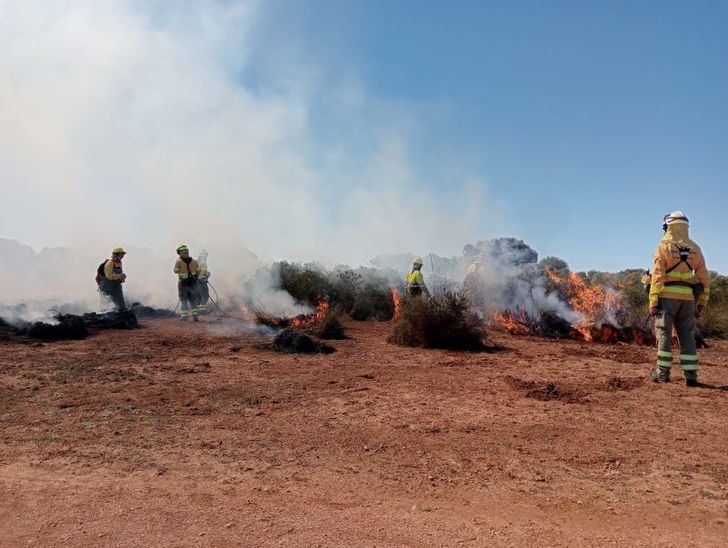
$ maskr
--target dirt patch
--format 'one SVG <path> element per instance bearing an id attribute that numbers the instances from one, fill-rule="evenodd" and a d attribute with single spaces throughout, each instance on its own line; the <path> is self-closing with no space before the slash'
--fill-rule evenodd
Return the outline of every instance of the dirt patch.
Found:
<path id="1" fill-rule="evenodd" d="M 256 348 L 267 339 L 234 322 L 206 317 L 196 324 L 169 320 L 145 319 L 145 330 L 104 330 L 84 340 L 32 345 L 0 342 L 0 545 L 298 545 L 529 545 L 537 538 L 546 545 L 724 545 L 728 470 L 725 462 L 727 399 L 721 390 L 685 388 L 684 383 L 653 385 L 646 376 L 655 358 L 647 348 L 643 363 L 627 363 L 620 344 L 593 357 L 569 353 L 587 343 L 491 334 L 510 351 L 494 354 L 401 347 L 386 342 L 394 325 L 375 322 L 345 322 L 349 339 L 338 342 L 335 355 L 280 353 Z M 701 381 L 716 388 L 728 385 L 728 344 L 711 341 L 711 349 L 701 352 Z"/>
<path id="2" fill-rule="evenodd" d="M 511 377 L 506 377 L 507 382 L 514 388 L 525 393 L 525 397 L 534 399 L 540 401 L 551 401 L 555 400 L 562 401 L 566 403 L 584 403 L 585 399 L 588 394 L 584 391 L 567 386 L 562 383 L 557 384 L 556 382 L 524 380 Z"/>
<path id="3" fill-rule="evenodd" d="M 615 391 L 632 390 L 639 387 L 643 385 L 645 381 L 643 378 L 631 378 L 613 377 L 608 380 L 606 386 L 607 390 L 611 391 Z"/>

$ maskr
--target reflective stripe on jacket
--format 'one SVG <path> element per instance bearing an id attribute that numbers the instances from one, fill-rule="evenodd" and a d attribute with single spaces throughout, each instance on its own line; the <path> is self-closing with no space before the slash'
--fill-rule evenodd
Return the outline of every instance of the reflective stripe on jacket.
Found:
<path id="1" fill-rule="evenodd" d="M 681 300 L 694 300 L 693 288 L 696 283 L 703 283 L 703 290 L 698 303 L 705 305 L 709 300 L 710 284 L 710 276 L 700 247 L 689 241 L 687 256 L 687 261 L 681 261 L 680 246 L 674 241 L 663 239 L 658 246 L 654 258 L 654 268 L 651 280 L 649 299 L 651 304 L 655 304 L 659 298 L 667 298 Z"/>
<path id="2" fill-rule="evenodd" d="M 195 275 L 199 272 L 199 266 L 197 260 L 191 259 L 188 265 L 181 257 L 176 260 L 174 267 L 174 272 L 178 275 L 180 280 L 187 280 L 190 274 Z"/>

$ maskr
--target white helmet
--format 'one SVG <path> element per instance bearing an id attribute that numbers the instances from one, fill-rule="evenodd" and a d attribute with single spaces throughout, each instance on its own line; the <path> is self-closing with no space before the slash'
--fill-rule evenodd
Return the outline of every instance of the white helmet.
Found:
<path id="1" fill-rule="evenodd" d="M 677 224 L 689 224 L 689 220 L 683 212 L 678 210 L 671 213 L 665 216 L 663 220 L 666 225 Z"/>

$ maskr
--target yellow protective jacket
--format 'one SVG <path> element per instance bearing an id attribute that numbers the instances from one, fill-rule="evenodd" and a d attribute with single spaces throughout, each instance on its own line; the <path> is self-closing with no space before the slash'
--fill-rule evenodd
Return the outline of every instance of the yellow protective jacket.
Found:
<path id="1" fill-rule="evenodd" d="M 122 263 L 113 259 L 108 259 L 104 266 L 104 274 L 106 279 L 113 282 L 120 281 L 123 279 Z"/>
<path id="2" fill-rule="evenodd" d="M 654 258 L 654 265 L 649 296 L 650 305 L 655 305 L 660 297 L 681 300 L 694 300 L 693 287 L 697 282 L 703 284 L 703 291 L 697 304 L 704 305 L 708 303 L 710 291 L 710 276 L 700 247 L 688 237 L 688 224 L 670 224 L 665 235 L 658 245 Z"/>
<path id="3" fill-rule="evenodd" d="M 422 272 L 419 270 L 413 269 L 407 276 L 405 280 L 407 290 L 414 289 L 420 289 L 426 293 L 427 290 Z"/>
<path id="4" fill-rule="evenodd" d="M 190 274 L 197 275 L 199 271 L 199 265 L 197 261 L 193 259 L 190 259 L 189 266 L 181 257 L 176 260 L 174 267 L 174 271 L 178 276 L 180 280 L 187 280 Z"/>

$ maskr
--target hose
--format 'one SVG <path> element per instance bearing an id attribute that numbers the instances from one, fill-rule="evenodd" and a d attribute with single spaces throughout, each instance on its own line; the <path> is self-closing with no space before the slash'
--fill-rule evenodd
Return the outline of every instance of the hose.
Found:
<path id="1" fill-rule="evenodd" d="M 223 310 L 219 305 L 216 300 L 209 296 L 208 297 L 218 311 L 225 316 L 237 320 L 246 322 L 250 320 L 244 318 L 231 315 Z M 215 294 L 216 299 L 219 300 L 219 295 L 215 288 L 208 281 L 208 285 L 212 290 Z"/>

